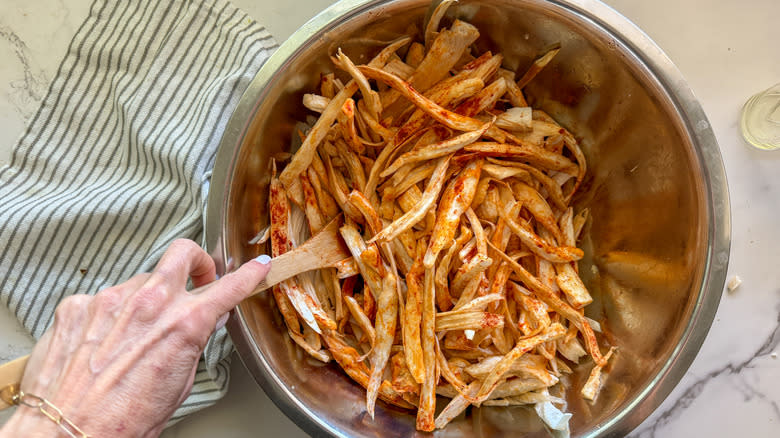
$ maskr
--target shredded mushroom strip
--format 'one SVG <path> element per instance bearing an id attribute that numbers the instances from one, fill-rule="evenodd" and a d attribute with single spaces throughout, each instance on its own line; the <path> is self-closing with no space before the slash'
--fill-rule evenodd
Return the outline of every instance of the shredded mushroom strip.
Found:
<path id="1" fill-rule="evenodd" d="M 291 250 L 341 212 L 346 220 L 340 231 L 352 257 L 332 269 L 293 278 L 274 288 L 273 295 L 292 339 L 308 354 L 324 362 L 335 360 L 351 378 L 367 389 L 366 409 L 372 417 L 376 399 L 416 412 L 418 430 L 440 429 L 471 405 L 511 406 L 521 404 L 556 405 L 565 410 L 566 395 L 593 400 L 607 375 L 615 347 L 600 346 L 596 334 L 602 324 L 585 316 L 584 309 L 593 300 L 576 266 L 585 253 L 576 246 L 589 212 L 576 210 L 570 203 L 585 174 L 585 157 L 575 137 L 545 112 L 530 107 L 522 91 L 560 51 L 557 45 L 520 72 L 501 69 L 501 54 L 473 52 L 478 30 L 456 19 L 450 28 L 441 27 L 449 1 L 439 8 L 420 42 L 406 36 L 391 42 L 365 65 L 338 49 L 333 57 L 334 72 L 324 72 L 318 89 L 303 96 L 303 105 L 317 115 L 301 146 L 270 184 L 270 241 L 274 256 Z M 560 379 L 588 357 L 592 358 L 590 377 L 576 389 L 563 384 L 577 379 Z M 437 411 L 437 394 L 452 400 Z"/>

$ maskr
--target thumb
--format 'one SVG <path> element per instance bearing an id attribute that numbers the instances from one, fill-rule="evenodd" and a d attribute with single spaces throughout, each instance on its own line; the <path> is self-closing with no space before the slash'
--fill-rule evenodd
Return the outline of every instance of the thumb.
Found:
<path id="1" fill-rule="evenodd" d="M 198 294 L 199 299 L 205 300 L 208 306 L 218 318 L 236 307 L 240 302 L 249 297 L 260 282 L 265 278 L 271 267 L 271 258 L 266 255 L 262 255 L 245 263 L 235 271 L 229 273 L 210 285 L 204 293 Z"/>

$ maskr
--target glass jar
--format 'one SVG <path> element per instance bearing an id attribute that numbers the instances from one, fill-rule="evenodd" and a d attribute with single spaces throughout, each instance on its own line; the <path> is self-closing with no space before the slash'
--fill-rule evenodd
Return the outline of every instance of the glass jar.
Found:
<path id="1" fill-rule="evenodd" d="M 742 111 L 740 123 L 741 132 L 744 138 L 748 143 L 757 148 L 765 150 L 772 150 L 780 148 L 780 83 L 779 83 L 751 97 L 745 104 Z"/>

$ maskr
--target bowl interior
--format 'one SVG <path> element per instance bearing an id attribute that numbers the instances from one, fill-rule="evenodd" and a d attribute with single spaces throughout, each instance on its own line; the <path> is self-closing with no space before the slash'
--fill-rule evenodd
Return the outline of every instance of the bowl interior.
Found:
<path id="1" fill-rule="evenodd" d="M 585 434 L 599 427 L 652 393 L 654 384 L 672 362 L 700 294 L 706 266 L 708 215 L 704 172 L 689 130 L 669 92 L 629 45 L 571 4 L 537 1 L 458 1 L 447 16 L 465 19 L 481 29 L 477 47 L 504 54 L 504 67 L 523 71 L 546 46 L 560 42 L 562 51 L 525 90 L 530 103 L 552 115 L 579 139 L 589 162 L 588 176 L 575 208 L 589 208 L 592 215 L 583 242 L 587 257 L 579 263 L 582 276 L 595 300 L 585 313 L 602 324 L 604 338 L 619 350 L 607 373 L 605 386 L 594 404 L 581 401 L 577 391 L 569 391 L 569 411 L 574 414 L 571 423 L 574 434 Z M 247 109 L 230 168 L 223 226 L 223 250 L 227 260 L 246 260 L 265 250 L 247 242 L 267 224 L 266 204 L 269 156 L 289 148 L 295 123 L 309 114 L 301 104 L 302 95 L 316 87 L 321 72 L 334 70 L 326 56 L 340 46 L 355 60 L 364 61 L 379 49 L 366 40 L 388 41 L 421 23 L 427 1 L 405 0 L 385 3 L 378 1 L 329 10 L 326 14 L 343 15 L 323 28 L 309 29 L 310 39 L 298 35 L 280 49 L 285 57 L 275 57 L 258 75 L 265 83 Z M 381 404 L 373 420 L 364 413 L 364 391 L 334 365 L 324 365 L 308 358 L 292 344 L 268 294 L 244 302 L 230 327 L 232 336 L 250 348 L 241 355 L 267 387 L 272 386 L 278 402 L 332 433 L 353 436 L 415 436 L 413 416 Z M 532 412 L 524 408 L 478 408 L 435 434 L 445 436 L 488 436 L 520 433 L 548 436 Z M 651 412 L 655 404 L 634 415 L 633 419 L 609 430 L 621 436 Z M 590 370 L 591 362 L 578 366 L 568 383 L 579 389 Z"/>

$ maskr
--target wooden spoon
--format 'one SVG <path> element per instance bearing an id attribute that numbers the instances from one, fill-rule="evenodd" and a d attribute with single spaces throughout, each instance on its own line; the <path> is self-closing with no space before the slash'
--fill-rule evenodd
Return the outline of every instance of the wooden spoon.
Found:
<path id="1" fill-rule="evenodd" d="M 352 256 L 338 232 L 343 218 L 339 215 L 331 221 L 321 230 L 303 244 L 293 250 L 272 259 L 270 270 L 264 280 L 256 287 L 252 293 L 254 295 L 296 275 L 308 271 L 331 267 Z M 15 359 L 0 366 L 0 411 L 12 405 L 12 398 L 19 387 L 29 355 Z"/>
<path id="2" fill-rule="evenodd" d="M 252 294 L 253 295 L 265 290 L 285 280 L 304 272 L 319 269 L 333 267 L 352 255 L 338 232 L 343 218 L 340 214 L 313 236 L 300 246 L 271 260 L 271 268 L 265 279 L 256 287 Z"/>

